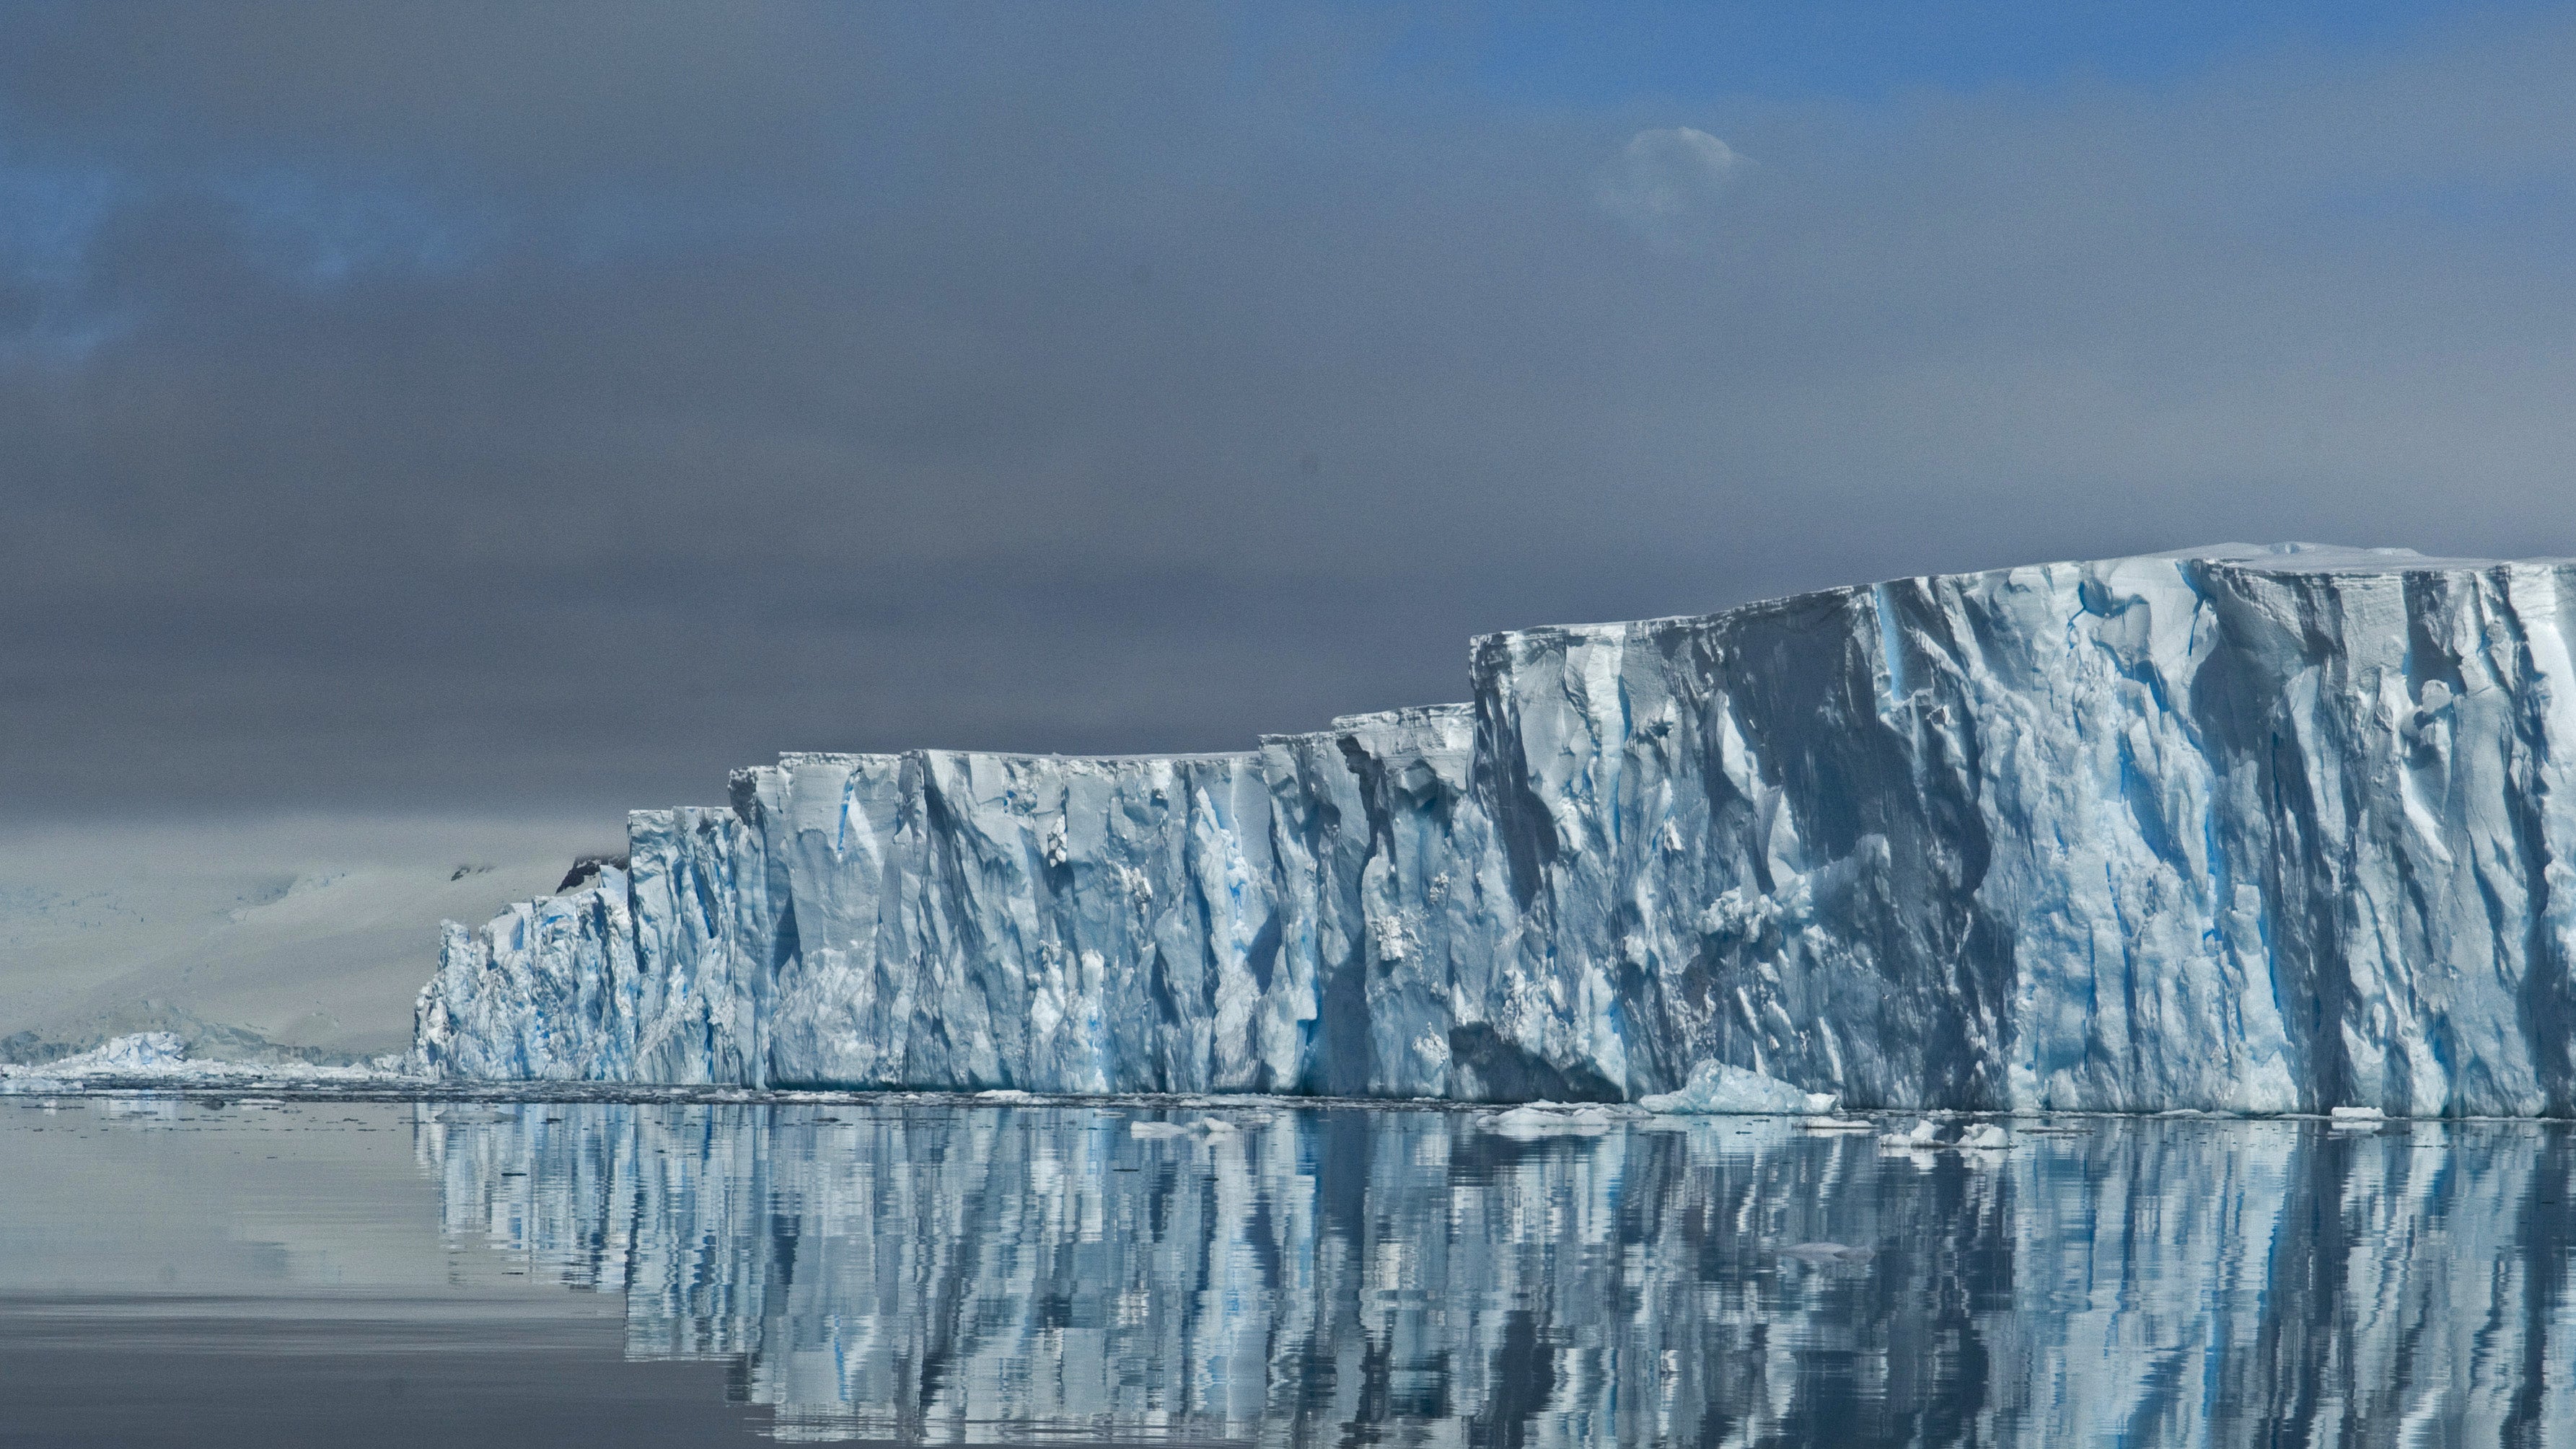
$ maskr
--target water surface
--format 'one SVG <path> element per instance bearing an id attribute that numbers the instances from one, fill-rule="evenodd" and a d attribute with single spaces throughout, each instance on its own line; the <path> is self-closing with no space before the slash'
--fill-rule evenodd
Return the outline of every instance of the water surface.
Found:
<path id="1" fill-rule="evenodd" d="M 812 1103 L 227 1102 L 127 1097 L 0 1105 L 0 1441 L 36 1443 L 721 1443 L 760 1437 L 936 1442 L 1360 1444 L 2576 1444 L 2576 1236 L 2568 1129 L 2527 1123 L 2404 1124 L 2358 1133 L 2307 1123 L 2080 1118 L 2018 1127 L 2008 1151 L 1909 1151 L 1769 1119 L 1703 1119 L 1518 1136 L 1464 1110 Z"/>

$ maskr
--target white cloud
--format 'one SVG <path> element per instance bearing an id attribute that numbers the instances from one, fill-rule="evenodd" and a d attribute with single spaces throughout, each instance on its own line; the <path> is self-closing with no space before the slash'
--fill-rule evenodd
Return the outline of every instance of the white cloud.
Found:
<path id="1" fill-rule="evenodd" d="M 1690 127 L 1647 129 L 1636 133 L 1596 177 L 1596 199 L 1603 210 L 1658 244 L 1678 244 L 1708 220 L 1717 197 L 1752 163 L 1721 139 Z"/>

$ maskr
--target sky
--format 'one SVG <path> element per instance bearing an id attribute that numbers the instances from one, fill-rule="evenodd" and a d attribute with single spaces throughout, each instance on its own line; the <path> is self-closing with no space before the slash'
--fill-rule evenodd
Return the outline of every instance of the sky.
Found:
<path id="1" fill-rule="evenodd" d="M 792 749 L 1125 752 L 1237 748 L 1347 712 L 1463 698 L 1470 635 L 1532 624 L 1681 614 L 1846 582 L 2241 540 L 2316 539 L 2484 556 L 2576 555 L 2576 15 L 2535 5 L 1637 5 L 148 5 L 0 2 L 0 813 L 20 820 L 305 811 L 598 812 L 723 799 L 726 769 Z"/>

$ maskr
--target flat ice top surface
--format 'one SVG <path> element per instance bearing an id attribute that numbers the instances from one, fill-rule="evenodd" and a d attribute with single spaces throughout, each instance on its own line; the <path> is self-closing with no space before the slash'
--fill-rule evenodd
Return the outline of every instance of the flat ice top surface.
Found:
<path id="1" fill-rule="evenodd" d="M 2513 565 L 2549 568 L 2576 568 L 2576 559 L 2544 557 L 2514 560 L 2433 556 L 2406 549 L 2288 542 L 2264 545 L 2220 543 L 2100 559 L 2042 562 L 1919 577 L 1938 579 L 1976 579 L 2028 568 L 2107 566 L 2130 560 L 2199 560 L 2221 563 L 2253 572 L 2286 575 L 2378 575 L 2417 572 L 2455 573 Z M 1542 625 L 1495 631 L 1479 638 L 1544 637 L 1555 635 L 1596 635 L 1642 626 L 1690 625 L 1723 618 L 1743 611 L 1774 609 L 1797 600 L 1845 596 L 1880 586 L 1874 582 L 1834 586 L 1758 600 L 1707 612 L 1661 616 L 1641 620 Z"/>
<path id="2" fill-rule="evenodd" d="M 2491 568 L 2506 564 L 2561 568 L 2576 560 L 2543 557 L 2515 560 L 2427 555 L 2406 548 L 2366 548 L 2338 545 L 2298 543 L 2251 545 L 2230 543 L 2144 555 L 2153 558 L 2202 559 L 2232 563 L 2255 571 L 2287 574 L 2445 572 Z"/>
<path id="3" fill-rule="evenodd" d="M 836 1102 L 799 1105 L 270 1101 L 130 1097 L 0 1105 L 0 1445 L 750 1445 L 774 1438 L 992 1444 L 1769 1443 L 1773 1445 L 2402 1442 L 2410 1425 L 2456 1426 L 2463 1442 L 2566 1444 L 2576 1416 L 2567 1126 L 2122 1119 L 1880 1119 L 1870 1133 L 1807 1131 L 1793 1118 L 1603 1121 L 1579 1113 Z"/>
<path id="4" fill-rule="evenodd" d="M 1020 764 L 1095 765 L 1217 762 L 1240 763 L 1257 759 L 1259 752 L 1250 750 L 1173 753 L 1145 753 L 1110 755 L 1076 755 L 944 749 L 931 746 L 921 752 L 929 755 L 952 758 L 988 759 Z"/>

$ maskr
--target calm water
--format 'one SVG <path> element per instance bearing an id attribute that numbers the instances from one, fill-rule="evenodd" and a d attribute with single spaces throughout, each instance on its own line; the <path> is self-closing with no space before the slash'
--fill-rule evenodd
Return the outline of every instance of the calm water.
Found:
<path id="1" fill-rule="evenodd" d="M 2576 1444 L 2576 1145 L 2565 1127 L 2474 1123 L 2337 1133 L 2319 1124 L 2073 1119 L 1997 1153 L 1911 1152 L 1762 1119 L 1518 1139 L 1456 1111 L 1218 1112 L 1235 1130 L 1138 1137 L 1133 1124 L 1211 1115 L 1137 1108 L 389 1103 L 72 1099 L 0 1102 L 0 1443 L 679 1444 L 771 1437 L 939 1442 L 1373 1444 Z"/>

